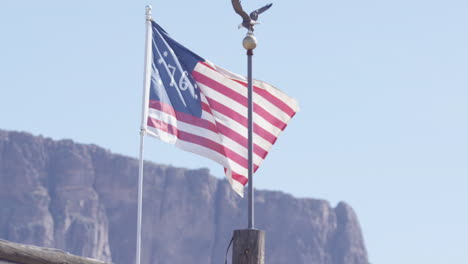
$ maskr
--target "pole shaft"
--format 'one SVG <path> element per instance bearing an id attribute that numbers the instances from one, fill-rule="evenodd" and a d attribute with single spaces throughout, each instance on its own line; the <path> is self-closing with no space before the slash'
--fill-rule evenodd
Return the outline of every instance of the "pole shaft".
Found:
<path id="1" fill-rule="evenodd" d="M 143 156 L 144 152 L 144 137 L 146 133 L 147 123 L 147 119 L 148 103 L 151 73 L 151 60 L 152 54 L 151 43 L 152 39 L 151 14 L 151 6 L 146 6 L 146 32 L 145 49 L 144 72 L 143 85 L 142 108 L 142 115 L 140 133 L 139 167 L 138 188 L 138 197 L 137 202 L 138 206 L 137 215 L 137 226 L 136 249 L 136 264 L 141 264 L 141 256 L 142 212 L 143 194 L 144 164 L 144 160 Z"/>
<path id="2" fill-rule="evenodd" d="M 252 75 L 252 59 L 253 53 L 252 49 L 247 51 L 248 65 L 248 193 L 249 191 L 248 198 L 248 229 L 254 229 L 254 200 L 253 177 L 253 98 Z"/>
<path id="3" fill-rule="evenodd" d="M 138 206 L 137 227 L 137 231 L 136 260 L 136 264 L 140 264 L 141 258 L 141 239 L 142 213 L 143 191 L 143 173 L 144 163 L 143 159 L 144 141 L 144 131 L 142 130 L 140 134 L 140 144 L 139 163 L 139 167 L 138 190 Z"/>

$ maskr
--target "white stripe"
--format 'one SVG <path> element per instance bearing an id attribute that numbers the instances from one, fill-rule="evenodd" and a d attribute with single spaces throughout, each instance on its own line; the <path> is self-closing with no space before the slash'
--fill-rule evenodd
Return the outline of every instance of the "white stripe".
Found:
<path id="1" fill-rule="evenodd" d="M 174 115 L 152 108 L 149 108 L 148 112 L 148 116 L 154 118 L 152 119 L 161 120 L 166 123 L 173 125 L 177 128 L 177 123 L 182 121 L 177 119 Z M 200 119 L 202 119 L 216 126 L 215 118 L 214 118 L 212 114 L 203 110 Z"/>
<path id="2" fill-rule="evenodd" d="M 155 109 L 149 108 L 149 117 L 154 119 L 161 120 L 166 120 L 180 131 L 182 131 L 206 138 L 212 140 L 221 145 L 226 147 L 235 152 L 239 155 L 243 157 L 247 157 L 247 152 L 248 150 L 246 146 L 242 145 L 221 133 L 217 133 L 207 129 L 188 123 L 178 120 L 173 116 L 164 112 Z M 254 164 L 259 165 L 264 159 L 254 153 Z M 210 114 L 203 110 L 204 115 L 212 117 Z M 271 147 L 271 144 L 268 145 Z"/>
<path id="3" fill-rule="evenodd" d="M 233 130 L 246 138 L 248 130 L 245 126 L 239 124 L 233 120 L 226 116 L 212 109 L 213 115 L 205 111 L 202 111 L 202 118 L 216 126 L 216 122 L 221 124 Z M 198 134 L 190 130 L 187 127 L 183 128 L 180 124 L 188 124 L 176 119 L 173 115 L 151 108 L 149 110 L 149 117 L 159 120 L 167 120 L 166 123 L 171 124 L 181 130 L 194 134 Z M 219 136 L 222 136 L 222 142 L 219 142 L 219 144 L 226 145 L 222 143 L 226 141 L 227 146 L 232 150 L 239 153 L 242 157 L 247 157 L 247 152 L 244 153 L 244 150 L 247 151 L 247 148 L 226 136 L 220 133 Z M 267 152 L 272 147 L 271 143 L 260 136 L 254 133 L 254 138 L 253 140 L 256 145 Z M 263 158 L 254 153 L 254 164 L 259 165 L 263 160 Z M 203 136 L 209 139 L 213 139 L 208 136 Z M 238 149 L 238 147 L 243 147 L 243 149 Z M 212 136 L 215 136 L 214 132 Z"/>
<path id="4" fill-rule="evenodd" d="M 149 117 L 152 118 L 159 120 L 158 117 L 166 117 L 171 120 L 176 120 L 174 121 L 178 123 L 174 126 L 180 131 L 181 131 L 196 135 L 213 141 L 219 144 L 222 144 L 222 141 L 220 135 L 208 129 L 183 122 L 179 120 L 178 120 L 174 117 L 173 116 L 161 111 L 153 109 L 149 109 Z M 169 124 L 173 125 L 175 124 L 171 123 Z"/>
<path id="5" fill-rule="evenodd" d="M 170 125 L 177 129 L 177 123 L 178 123 L 177 119 L 173 116 L 169 114 L 161 112 L 162 111 L 157 111 L 151 108 L 149 108 L 147 112 L 147 114 L 148 118 L 152 118 Z M 154 131 L 154 135 L 152 135 L 167 143 L 173 144 L 177 141 L 177 137 L 174 135 L 165 132 L 163 133 L 159 133 L 159 129 L 158 131 Z M 147 126 L 148 130 L 149 126 Z M 147 124 L 147 119 L 146 122 Z"/>
<path id="6" fill-rule="evenodd" d="M 268 83 L 253 79 L 253 85 L 263 89 L 267 91 L 271 94 L 278 99 L 282 101 L 296 112 L 299 111 L 298 101 L 289 96 L 285 93 L 279 89 Z M 229 78 L 234 79 L 247 83 L 247 77 L 237 74 L 236 74 L 216 65 L 215 65 L 208 61 L 204 62 L 208 64 L 214 68 L 218 72 L 224 75 Z M 207 69 L 213 70 L 208 67 L 200 63 L 199 62 L 200 67 L 209 68 Z"/>
<path id="7" fill-rule="evenodd" d="M 171 144 L 175 144 L 178 140 L 177 136 L 175 135 L 173 135 L 162 130 L 149 126 L 147 126 L 147 134 L 154 137 L 159 139 L 164 142 Z"/>
<path id="8" fill-rule="evenodd" d="M 244 185 L 243 186 L 240 182 L 233 180 L 230 183 L 232 188 L 233 188 L 234 191 L 242 197 L 243 197 Z"/>
<path id="9" fill-rule="evenodd" d="M 212 131 L 196 126 L 179 121 L 177 125 L 178 130 L 206 138 L 215 142 L 223 146 L 229 147 L 225 144 L 223 144 L 219 134 L 213 133 Z M 211 155 L 207 157 L 217 162 L 226 167 L 229 167 L 238 174 L 245 175 L 248 173 L 248 169 L 239 164 L 235 161 L 221 154 L 216 151 L 206 147 L 203 147 L 203 151 L 199 152 L 191 151 L 201 155 L 209 150 L 209 153 L 214 153 L 218 156 L 225 157 L 222 159 L 227 160 L 228 163 L 221 162 L 220 158 L 215 158 Z M 162 139 L 168 137 L 166 138 L 175 137 L 171 134 L 154 127 L 148 126 L 149 130 L 153 131 L 154 135 L 151 135 Z M 178 145 L 181 142 L 186 142 L 192 145 L 197 146 L 204 146 L 179 139 L 174 142 L 167 142 Z M 246 157 L 246 155 L 239 154 L 240 149 L 228 148 L 243 157 Z M 244 146 L 240 148 L 245 149 Z M 260 163 L 262 161 L 260 158 Z M 160 113 L 164 114 L 163 112 Z"/>
<path id="10" fill-rule="evenodd" d="M 242 175 L 247 175 L 248 170 L 238 165 L 234 162 L 225 156 L 211 149 L 188 141 L 178 140 L 176 146 L 187 151 L 206 157 L 218 163 L 226 168 L 231 168 L 232 172 Z"/>
<path id="11" fill-rule="evenodd" d="M 171 114 L 161 111 L 151 108 L 149 108 L 148 113 L 148 117 L 170 124 L 176 127 L 177 127 L 177 123 L 179 122 L 176 117 L 175 117 Z"/>
<path id="12" fill-rule="evenodd" d="M 148 112 L 149 113 L 149 117 L 158 120 L 167 120 L 165 122 L 175 127 L 180 131 L 182 131 L 200 136 L 210 140 L 212 140 L 219 144 L 228 148 L 243 157 L 247 157 L 247 148 L 241 144 L 237 142 L 225 135 L 220 132 L 214 132 L 208 129 L 178 120 L 172 115 L 162 111 L 156 109 L 150 108 Z M 216 126 L 216 124 L 205 118 L 215 119 L 212 115 L 205 111 L 202 111 L 202 118 Z M 259 165 L 263 160 L 263 158 L 254 153 L 254 164 Z M 267 142 L 269 147 L 272 145 Z M 224 124 L 224 125 L 229 127 L 228 125 Z"/>
<path id="13" fill-rule="evenodd" d="M 218 123 L 220 123 L 229 128 L 233 130 L 246 138 L 247 138 L 248 130 L 245 126 L 241 125 L 228 117 L 214 110 L 212 110 L 213 114 L 215 117 Z M 266 140 L 262 137 L 255 133 L 254 132 L 253 139 L 254 143 L 257 145 L 261 148 L 267 151 L 271 148 L 272 144 L 268 141 Z"/>
<path id="14" fill-rule="evenodd" d="M 226 146 L 226 147 L 235 152 L 242 157 L 247 157 L 248 155 L 248 149 L 244 146 L 235 141 L 228 137 L 223 135 L 224 134 L 220 134 L 222 139 L 222 145 Z M 263 160 L 263 158 L 262 158 L 255 153 L 253 153 L 253 161 L 255 165 L 259 166 Z"/>
<path id="15" fill-rule="evenodd" d="M 203 75 L 228 87 L 234 91 L 246 97 L 247 97 L 247 90 L 245 86 L 228 78 L 228 77 L 219 72 L 217 72 L 210 68 L 200 63 L 195 67 L 195 71 L 196 71 Z M 260 106 L 265 110 L 269 112 L 274 116 L 285 123 L 291 118 L 289 115 L 280 108 L 273 104 L 269 101 L 259 94 L 254 92 L 254 96 L 253 98 L 254 102 Z M 255 85 L 261 88 L 265 88 L 271 85 L 261 82 L 263 83 L 260 85 Z M 295 108 L 290 106 L 293 110 Z M 277 98 L 281 100 L 283 98 Z M 270 90 L 264 89 L 268 91 Z"/>
<path id="16" fill-rule="evenodd" d="M 198 85 L 202 91 L 208 99 L 212 99 L 224 105 L 229 106 L 230 109 L 238 113 L 247 119 L 247 108 L 241 104 L 222 94 L 216 91 L 205 85 L 198 83 Z M 268 131 L 274 135 L 278 135 L 282 130 L 277 127 L 272 125 L 271 123 L 266 120 L 261 116 L 254 112 L 254 123 L 258 125 Z M 230 119 L 234 122 L 238 122 L 232 119 Z M 239 123 L 241 125 L 247 125 Z"/>

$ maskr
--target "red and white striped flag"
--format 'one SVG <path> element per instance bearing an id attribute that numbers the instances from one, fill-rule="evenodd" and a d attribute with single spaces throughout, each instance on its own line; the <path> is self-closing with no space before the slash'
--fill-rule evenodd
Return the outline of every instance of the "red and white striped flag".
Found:
<path id="1" fill-rule="evenodd" d="M 181 149 L 195 153 L 208 158 L 224 166 L 225 174 L 233 189 L 242 197 L 244 186 L 248 183 L 247 110 L 247 81 L 245 77 L 232 73 L 205 60 L 173 40 L 158 24 L 152 21 L 152 52 L 153 56 L 147 125 L 147 133 L 166 142 L 174 144 Z M 253 140 L 254 146 L 253 153 L 254 171 L 256 171 L 266 156 L 279 135 L 298 110 L 297 102 L 276 88 L 264 82 L 253 80 L 254 121 Z"/>

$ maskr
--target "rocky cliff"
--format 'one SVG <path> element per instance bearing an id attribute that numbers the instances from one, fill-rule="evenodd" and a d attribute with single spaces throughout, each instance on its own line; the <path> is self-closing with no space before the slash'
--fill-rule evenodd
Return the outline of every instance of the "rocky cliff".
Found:
<path id="1" fill-rule="evenodd" d="M 57 248 L 79 255 L 121 264 L 134 263 L 136 222 L 137 177 L 138 165 L 135 159 L 112 153 L 97 146 L 78 144 L 68 140 L 57 141 L 24 133 L 0 131 L 0 238 L 16 242 Z M 213 178 L 206 169 L 192 170 L 150 163 L 146 163 L 145 167 L 142 263 L 209 263 L 223 263 L 226 249 L 234 229 L 244 228 L 246 216 L 246 202 L 233 193 L 226 181 Z M 284 193 L 272 191 L 257 191 L 255 199 L 257 227 L 266 231 L 266 263 L 367 264 L 367 255 L 357 218 L 351 207 L 341 202 L 334 209 L 327 201 L 311 199 L 298 199 Z"/>

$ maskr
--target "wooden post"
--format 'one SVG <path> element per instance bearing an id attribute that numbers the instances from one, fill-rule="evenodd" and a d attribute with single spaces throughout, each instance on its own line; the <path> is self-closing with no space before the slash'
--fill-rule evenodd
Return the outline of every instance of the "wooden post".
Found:
<path id="1" fill-rule="evenodd" d="M 234 230 L 233 239 L 232 264 L 264 264 L 264 252 L 265 236 L 265 232 L 261 230 L 251 229 L 246 229 L 242 230 Z"/>

